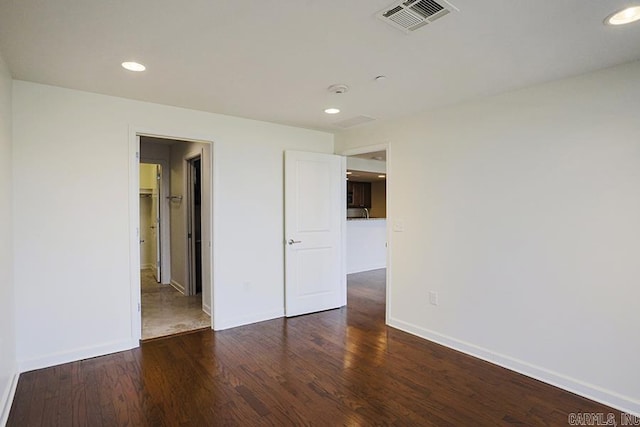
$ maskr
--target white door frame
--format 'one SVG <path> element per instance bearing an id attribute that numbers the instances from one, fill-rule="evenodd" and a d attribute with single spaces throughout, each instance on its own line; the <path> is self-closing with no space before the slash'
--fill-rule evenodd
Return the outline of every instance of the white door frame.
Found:
<path id="1" fill-rule="evenodd" d="M 385 313 L 386 317 L 385 322 L 387 325 L 389 321 L 389 311 L 391 295 L 390 290 L 392 286 L 392 272 L 391 253 L 393 248 L 392 241 L 392 229 L 391 225 L 393 220 L 393 209 L 389 210 L 390 205 L 389 198 L 390 192 L 388 191 L 390 182 L 392 182 L 393 176 L 391 172 L 391 144 L 389 142 L 380 144 L 358 147 L 335 153 L 346 157 L 351 156 L 379 151 L 386 151 L 387 160 L 386 161 L 386 182 L 387 186 L 386 207 L 387 216 L 386 221 L 386 237 L 387 241 L 386 262 L 386 290 Z M 343 238 L 343 263 L 346 267 L 346 231 Z"/>
<path id="2" fill-rule="evenodd" d="M 160 201 L 160 221 L 158 233 L 159 233 L 161 258 L 161 284 L 170 284 L 171 276 L 170 247 L 170 228 L 169 201 L 168 199 L 170 187 L 170 168 L 167 159 L 159 159 L 144 157 L 140 156 L 140 163 L 149 164 L 156 164 L 161 166 L 161 179 L 159 195 Z"/>
<path id="3" fill-rule="evenodd" d="M 209 159 L 211 190 L 209 195 L 211 206 L 211 225 L 207 238 L 211 247 L 209 260 L 203 260 L 203 264 L 206 262 L 211 270 L 211 279 L 210 306 L 213 311 L 215 295 L 216 272 L 213 268 L 218 252 L 216 248 L 216 242 L 213 237 L 216 233 L 217 206 L 216 199 L 217 189 L 216 145 L 210 135 L 195 134 L 188 130 L 176 132 L 175 129 L 171 130 L 130 125 L 129 130 L 129 177 L 128 181 L 129 203 L 129 265 L 131 324 L 131 340 L 133 345 L 137 347 L 141 338 L 141 304 L 139 230 L 139 179 L 140 149 L 139 136 L 146 136 L 192 142 L 206 143 L 210 145 Z M 211 328 L 215 329 L 214 312 L 211 312 Z"/>

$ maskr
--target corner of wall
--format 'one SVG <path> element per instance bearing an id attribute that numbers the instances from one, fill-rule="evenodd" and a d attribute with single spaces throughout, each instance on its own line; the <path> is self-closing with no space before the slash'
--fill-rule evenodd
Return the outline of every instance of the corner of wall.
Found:
<path id="1" fill-rule="evenodd" d="M 441 345 L 537 380 L 617 409 L 630 414 L 640 414 L 640 402 L 632 397 L 622 395 L 614 391 L 605 389 L 596 385 L 535 365 L 519 359 L 504 355 L 494 351 L 406 322 L 392 316 L 388 322 L 389 326 Z"/>
<path id="2" fill-rule="evenodd" d="M 0 426 L 5 426 L 8 420 L 9 415 L 10 411 L 17 387 L 18 382 L 19 378 L 19 374 L 17 371 L 11 378 L 11 379 L 7 384 L 5 389 L 0 399 Z"/>
<path id="3" fill-rule="evenodd" d="M 175 280 L 171 279 L 170 284 L 173 288 L 179 292 L 184 295 L 185 293 L 185 286 L 179 282 Z"/>
<path id="4" fill-rule="evenodd" d="M 0 52 L 0 199 L 9 202 L 1 204 L 0 213 L 0 266 L 0 414 L 0 426 L 6 423 L 16 387 L 18 376 L 16 352 L 15 300 L 15 292 L 13 238 L 13 149 L 12 125 L 13 121 L 13 80 L 9 69 Z"/>

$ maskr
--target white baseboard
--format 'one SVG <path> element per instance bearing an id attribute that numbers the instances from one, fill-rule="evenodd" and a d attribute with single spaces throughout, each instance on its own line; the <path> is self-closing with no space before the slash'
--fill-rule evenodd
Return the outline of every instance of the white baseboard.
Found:
<path id="1" fill-rule="evenodd" d="M 0 426 L 5 426 L 8 420 L 9 415 L 12 404 L 15 394 L 19 378 L 19 373 L 15 373 L 12 377 L 11 381 L 6 385 L 5 389 L 2 394 L 2 398 L 0 401 Z"/>
<path id="2" fill-rule="evenodd" d="M 270 320 L 277 318 L 284 317 L 284 312 L 282 309 L 276 310 L 237 317 L 225 319 L 219 319 L 214 317 L 214 330 L 218 331 L 232 328 L 260 322 Z"/>
<path id="3" fill-rule="evenodd" d="M 136 340 L 124 341 L 108 343 L 92 347 L 81 348 L 66 352 L 62 352 L 27 360 L 18 361 L 18 366 L 19 372 L 25 372 L 33 370 L 45 368 L 57 365 L 76 361 L 105 355 L 138 347 L 140 343 Z"/>
<path id="4" fill-rule="evenodd" d="M 185 293 L 185 287 L 181 284 L 178 282 L 174 280 L 171 280 L 169 284 L 184 295 Z"/>
<path id="5" fill-rule="evenodd" d="M 211 316 L 211 308 L 209 304 L 203 302 L 202 306 L 202 310 L 208 315 Z"/>
<path id="6" fill-rule="evenodd" d="M 472 356 L 565 390 L 636 416 L 640 416 L 640 400 L 611 391 L 559 373 L 529 363 L 509 356 L 503 355 L 469 343 L 390 317 L 387 325 Z"/>

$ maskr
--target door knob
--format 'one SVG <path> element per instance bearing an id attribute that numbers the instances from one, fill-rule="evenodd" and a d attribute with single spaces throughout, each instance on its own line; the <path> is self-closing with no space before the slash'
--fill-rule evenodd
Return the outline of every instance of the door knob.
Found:
<path id="1" fill-rule="evenodd" d="M 297 243 L 301 243 L 301 241 L 296 241 L 292 239 L 289 239 L 287 243 L 290 245 L 297 244 Z"/>
<path id="2" fill-rule="evenodd" d="M 143 243 L 145 242 L 145 240 L 141 240 L 138 242 Z"/>

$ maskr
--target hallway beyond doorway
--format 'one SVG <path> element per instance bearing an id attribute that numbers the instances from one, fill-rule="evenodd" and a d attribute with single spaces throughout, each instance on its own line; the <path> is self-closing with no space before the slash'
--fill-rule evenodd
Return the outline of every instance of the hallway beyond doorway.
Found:
<path id="1" fill-rule="evenodd" d="M 202 293 L 191 296 L 185 296 L 169 285 L 158 284 L 153 275 L 153 269 L 141 270 L 142 325 L 142 340 L 156 338 L 204 328 L 209 328 L 211 324 L 211 319 L 202 309 Z"/>

